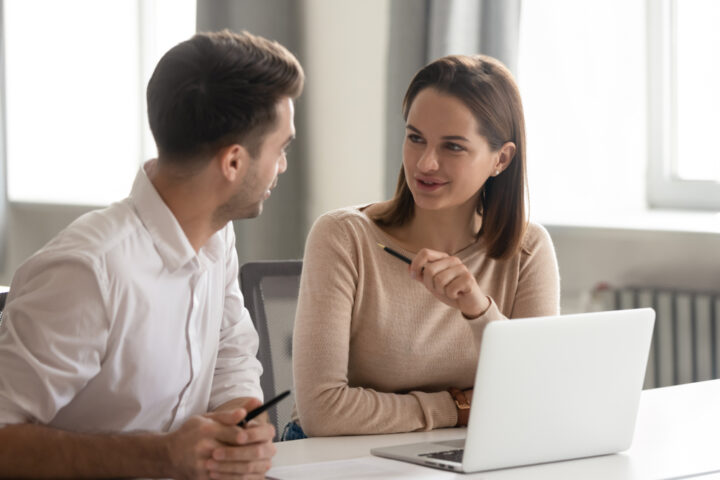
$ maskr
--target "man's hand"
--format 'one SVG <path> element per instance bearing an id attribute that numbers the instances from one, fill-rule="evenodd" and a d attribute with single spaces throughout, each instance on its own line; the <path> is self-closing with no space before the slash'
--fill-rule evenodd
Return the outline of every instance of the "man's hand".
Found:
<path id="1" fill-rule="evenodd" d="M 199 416 L 194 416 L 175 432 L 169 434 L 170 457 L 177 469 L 177 478 L 186 479 L 262 479 L 271 465 L 271 459 L 276 450 L 272 442 L 275 433 L 272 425 L 252 422 L 244 429 L 235 425 L 244 418 L 248 411 L 260 406 L 260 402 L 254 399 L 245 403 L 245 408 L 214 412 Z"/>

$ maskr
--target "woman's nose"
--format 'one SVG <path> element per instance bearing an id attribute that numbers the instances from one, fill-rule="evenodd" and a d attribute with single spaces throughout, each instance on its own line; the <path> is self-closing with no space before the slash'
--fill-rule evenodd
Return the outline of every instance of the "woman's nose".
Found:
<path id="1" fill-rule="evenodd" d="M 433 148 L 427 147 L 419 159 L 417 164 L 417 168 L 421 171 L 426 172 L 437 170 L 439 166 L 438 158 L 437 154 Z"/>

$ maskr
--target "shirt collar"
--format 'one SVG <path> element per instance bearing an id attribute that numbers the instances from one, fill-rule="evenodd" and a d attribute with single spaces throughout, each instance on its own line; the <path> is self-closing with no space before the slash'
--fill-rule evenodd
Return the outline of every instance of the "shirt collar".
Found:
<path id="1" fill-rule="evenodd" d="M 222 243 L 219 237 L 220 232 L 216 232 L 200 250 L 200 255 L 197 255 L 173 213 L 165 203 L 147 176 L 146 169 L 152 160 L 142 165 L 137 174 L 129 197 L 141 221 L 151 236 L 154 244 L 166 267 L 172 272 L 185 265 L 197 257 L 199 262 L 204 263 L 203 257 L 207 257 L 208 261 L 213 262 L 220 258 L 222 253 Z"/>

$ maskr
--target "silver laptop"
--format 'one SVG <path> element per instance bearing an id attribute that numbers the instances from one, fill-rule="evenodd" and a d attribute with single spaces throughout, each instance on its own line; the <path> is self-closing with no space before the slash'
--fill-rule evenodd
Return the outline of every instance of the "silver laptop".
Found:
<path id="1" fill-rule="evenodd" d="M 466 438 L 436 443 L 421 443 L 371 449 L 373 455 L 459 472 L 473 472 L 615 453 L 628 449 L 631 445 L 656 313 L 651 308 L 491 322 L 485 329 L 477 370 Z"/>

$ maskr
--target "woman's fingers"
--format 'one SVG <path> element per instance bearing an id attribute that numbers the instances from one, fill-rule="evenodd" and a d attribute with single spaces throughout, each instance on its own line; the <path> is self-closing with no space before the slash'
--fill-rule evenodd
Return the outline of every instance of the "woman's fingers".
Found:
<path id="1" fill-rule="evenodd" d="M 425 275 L 424 270 L 433 263 L 441 259 L 449 258 L 449 255 L 445 253 L 429 249 L 421 249 L 415 257 L 410 265 L 410 276 L 421 281 Z"/>
<path id="2" fill-rule="evenodd" d="M 487 301 L 476 280 L 464 264 L 456 257 L 441 252 L 423 248 L 415 257 L 410 266 L 410 272 L 412 277 L 423 283 L 426 288 L 437 298 L 451 307 L 459 309 L 465 316 L 475 317 L 480 312 L 484 311 Z"/>

